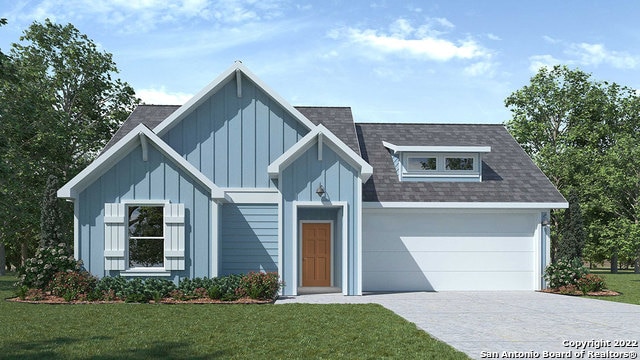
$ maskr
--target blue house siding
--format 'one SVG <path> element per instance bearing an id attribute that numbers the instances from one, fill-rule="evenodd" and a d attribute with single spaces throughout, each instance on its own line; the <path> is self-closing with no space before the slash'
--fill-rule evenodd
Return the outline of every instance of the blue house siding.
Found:
<path id="1" fill-rule="evenodd" d="M 220 271 L 220 275 L 264 271 L 277 271 L 278 257 L 278 204 L 222 204 L 221 212 Z"/>
<path id="2" fill-rule="evenodd" d="M 185 270 L 172 272 L 172 279 L 177 280 L 183 277 L 210 276 L 211 269 L 211 205 L 208 191 L 158 151 L 154 146 L 150 145 L 148 149 L 148 161 L 144 163 L 140 146 L 136 148 L 79 194 L 77 201 L 81 210 L 78 215 L 80 228 L 78 236 L 79 255 L 88 271 L 95 275 L 110 276 L 118 275 L 119 271 L 104 272 L 104 209 L 105 203 L 118 203 L 136 200 L 145 200 L 163 202 L 167 200 L 173 203 L 183 203 L 185 207 Z"/>
<path id="3" fill-rule="evenodd" d="M 347 292 L 352 295 L 357 294 L 358 290 L 356 262 L 359 250 L 357 246 L 356 231 L 357 226 L 356 205 L 360 198 L 358 191 L 358 171 L 342 159 L 327 145 L 323 146 L 322 160 L 318 161 L 318 145 L 313 145 L 282 172 L 281 179 L 281 190 L 283 197 L 283 265 L 283 275 L 286 286 L 284 290 L 285 295 L 293 294 L 297 285 L 295 279 L 298 270 L 294 266 L 298 254 L 294 254 L 294 244 L 298 244 L 299 240 L 294 237 L 293 228 L 299 224 L 292 224 L 294 217 L 294 201 L 316 202 L 319 209 L 332 207 L 331 201 L 347 202 L 347 234 L 341 237 L 341 241 L 347 241 L 347 254 L 339 253 L 340 257 L 333 260 L 341 265 L 343 257 L 348 256 L 349 269 L 341 269 L 348 272 L 348 284 L 341 284 L 347 287 Z M 326 192 L 325 201 L 321 202 L 315 191 L 321 182 Z M 313 215 L 306 208 L 304 218 L 308 220 Z M 337 231 L 341 231 L 342 225 L 338 220 L 336 224 Z M 323 220 L 323 214 L 317 213 L 319 220 Z"/>
<path id="4" fill-rule="evenodd" d="M 164 135 L 162 139 L 216 184 L 221 187 L 275 187 L 266 171 L 268 165 L 310 131 L 289 114 L 283 107 L 255 85 L 250 79 L 242 78 L 242 98 L 237 98 L 236 81 L 229 81 L 217 92 L 211 96 Z"/>

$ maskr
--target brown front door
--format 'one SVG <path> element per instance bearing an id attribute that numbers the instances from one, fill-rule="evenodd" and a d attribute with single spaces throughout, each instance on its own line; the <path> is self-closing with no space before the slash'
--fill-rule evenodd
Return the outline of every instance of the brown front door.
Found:
<path id="1" fill-rule="evenodd" d="M 331 223 L 302 223 L 302 286 L 308 286 L 327 287 L 331 286 Z"/>

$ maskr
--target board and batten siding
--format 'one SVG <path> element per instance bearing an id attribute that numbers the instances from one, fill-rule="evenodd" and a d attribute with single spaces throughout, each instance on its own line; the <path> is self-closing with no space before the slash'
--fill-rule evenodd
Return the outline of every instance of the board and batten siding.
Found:
<path id="1" fill-rule="evenodd" d="M 221 208 L 220 251 L 220 275 L 224 275 L 253 272 L 277 272 L 278 260 L 278 204 L 222 204 Z"/>
<path id="2" fill-rule="evenodd" d="M 88 271 L 97 276 L 117 276 L 120 271 L 104 271 L 105 261 L 104 254 L 105 244 L 104 209 L 106 203 L 119 203 L 140 200 L 177 203 L 185 204 L 185 270 L 172 272 L 172 279 L 176 281 L 183 277 L 197 277 L 210 276 L 211 250 L 210 240 L 211 236 L 211 208 L 209 192 L 187 174 L 150 144 L 148 151 L 148 161 L 144 163 L 140 146 L 134 149 L 79 194 L 78 201 L 81 210 L 79 214 L 78 254 Z"/>
<path id="3" fill-rule="evenodd" d="M 340 256 L 347 256 L 348 268 L 341 270 L 348 272 L 347 283 L 341 286 L 347 286 L 347 294 L 356 295 L 359 287 L 357 266 L 360 249 L 357 248 L 357 240 L 356 205 L 360 198 L 358 190 L 358 172 L 347 162 L 336 154 L 326 143 L 323 147 L 322 160 L 318 160 L 318 147 L 316 143 L 299 157 L 282 172 L 280 188 L 283 198 L 283 275 L 285 283 L 284 294 L 289 295 L 294 294 L 296 290 L 295 278 L 294 274 L 298 271 L 294 266 L 298 254 L 293 254 L 294 244 L 299 240 L 294 237 L 293 228 L 294 210 L 293 201 L 316 201 L 319 207 L 330 206 L 330 201 L 340 201 L 347 202 L 347 232 L 340 241 L 347 241 L 347 253 Z M 320 183 L 326 191 L 326 197 L 328 201 L 323 204 L 315 192 Z M 342 259 L 333 260 L 341 263 Z"/>
<path id="4" fill-rule="evenodd" d="M 242 79 L 242 98 L 237 98 L 236 81 L 229 81 L 217 92 L 211 96 L 164 135 L 162 139 L 210 179 L 219 187 L 274 187 L 266 171 L 269 164 L 291 147 L 309 131 L 305 126 L 292 116 L 279 104 L 247 78 Z"/>

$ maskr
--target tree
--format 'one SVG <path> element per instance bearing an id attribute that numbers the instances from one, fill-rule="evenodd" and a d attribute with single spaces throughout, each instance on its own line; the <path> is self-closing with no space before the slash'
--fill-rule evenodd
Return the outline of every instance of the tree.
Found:
<path id="1" fill-rule="evenodd" d="M 56 246 L 62 242 L 67 243 L 69 239 L 64 239 L 63 232 L 64 223 L 63 222 L 63 214 L 59 205 L 60 199 L 57 198 L 57 192 L 59 185 L 57 178 L 53 175 L 50 175 L 47 181 L 41 204 L 40 231 L 40 247 L 49 247 Z"/>
<path id="2" fill-rule="evenodd" d="M 110 54 L 99 50 L 93 41 L 70 24 L 64 26 L 52 23 L 48 18 L 44 23 L 35 22 L 20 36 L 20 43 L 14 43 L 8 56 L 14 81 L 0 80 L 0 147 L 0 162 L 3 166 L 5 175 L 0 182 L 2 217 L 0 225 L 0 235 L 13 251 L 20 251 L 23 260 L 34 250 L 39 238 L 40 196 L 43 192 L 49 175 L 54 175 L 64 183 L 74 176 L 96 156 L 138 102 L 133 90 L 129 85 L 113 77 L 118 71 Z M 62 236 L 69 238 L 72 231 L 71 220 L 71 208 L 68 204 L 63 210 L 65 222 L 69 225 L 62 229 Z"/>
<path id="3" fill-rule="evenodd" d="M 505 124 L 510 132 L 565 197 L 574 189 L 583 201 L 581 206 L 587 237 L 587 252 L 590 261 L 615 257 L 626 241 L 615 224 L 618 214 L 612 210 L 620 206 L 623 196 L 613 196 L 619 192 L 611 189 L 621 184 L 612 183 L 606 174 L 602 174 L 602 165 L 626 167 L 618 162 L 610 163 L 620 144 L 621 134 L 638 132 L 640 115 L 638 97 L 635 90 L 612 83 L 592 81 L 590 74 L 563 66 L 556 66 L 551 69 L 543 68 L 531 79 L 530 84 L 513 93 L 505 100 L 505 104 L 512 111 L 512 118 Z M 564 211 L 553 211 L 551 220 L 555 230 L 552 234 L 552 258 L 555 262 L 561 234 L 556 229 L 563 229 L 565 224 Z M 633 179 L 633 175 L 626 173 L 622 177 Z"/>
<path id="4" fill-rule="evenodd" d="M 561 259 L 563 258 L 569 260 L 582 259 L 583 250 L 586 236 L 577 192 L 573 189 L 568 196 L 569 208 L 564 214 L 564 226 L 558 246 L 558 258 Z"/>

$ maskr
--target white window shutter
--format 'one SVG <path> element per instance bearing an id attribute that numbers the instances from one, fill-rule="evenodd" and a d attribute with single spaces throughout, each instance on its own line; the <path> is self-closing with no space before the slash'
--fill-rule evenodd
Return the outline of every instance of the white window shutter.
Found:
<path id="1" fill-rule="evenodd" d="M 164 208 L 164 229 L 165 245 L 164 249 L 165 261 L 165 270 L 185 270 L 185 211 L 184 204 L 167 204 Z"/>
<path id="2" fill-rule="evenodd" d="M 104 242 L 105 246 L 104 250 L 105 266 L 105 270 L 125 270 L 125 255 L 126 233 L 126 228 L 125 223 L 126 219 L 125 212 L 125 205 L 118 203 L 105 203 L 104 219 L 105 235 Z"/>

